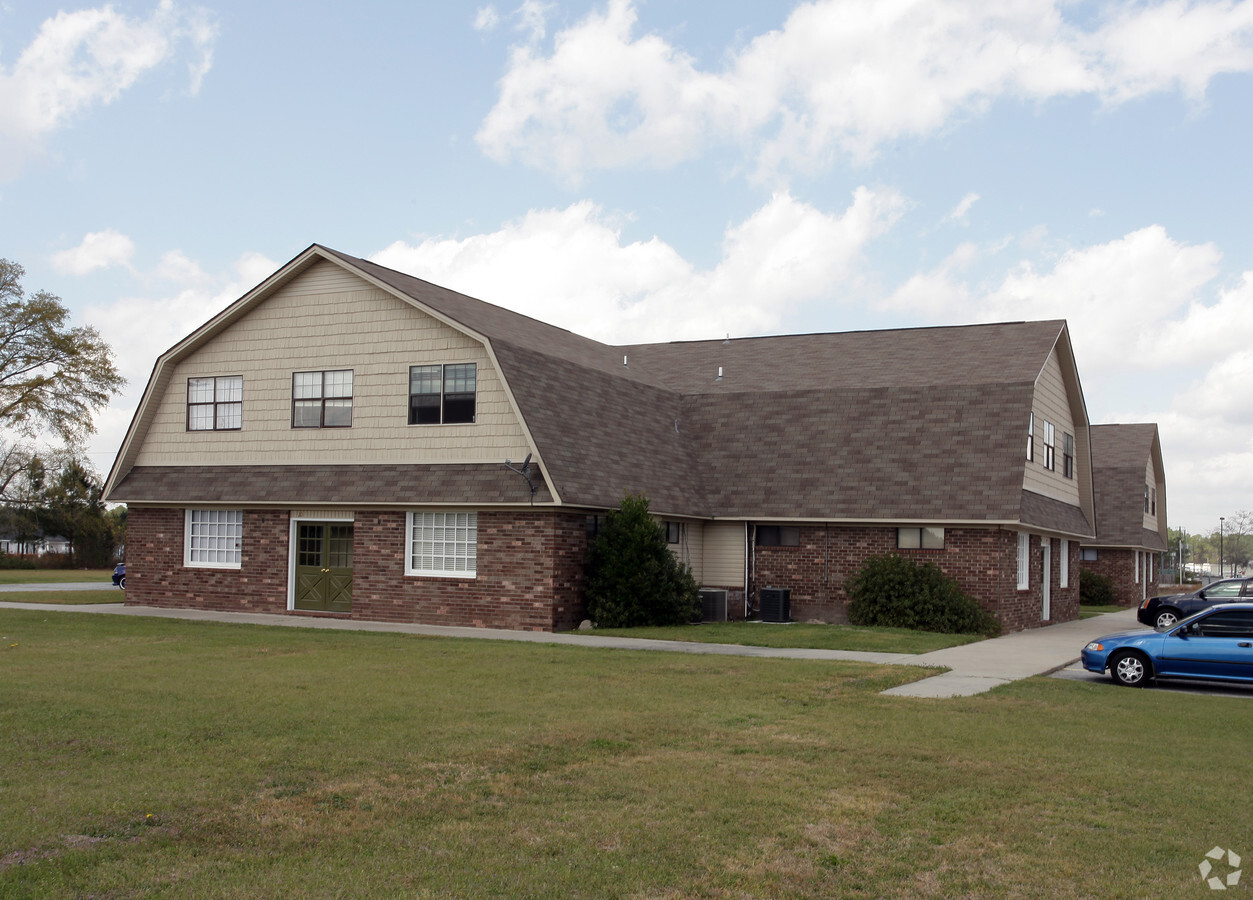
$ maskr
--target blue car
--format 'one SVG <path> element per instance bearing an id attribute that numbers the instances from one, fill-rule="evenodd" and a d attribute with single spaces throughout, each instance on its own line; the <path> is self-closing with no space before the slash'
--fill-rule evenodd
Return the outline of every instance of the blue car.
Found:
<path id="1" fill-rule="evenodd" d="M 116 566 L 112 576 L 113 585 L 125 590 L 125 580 L 126 568 L 125 564 L 121 564 Z"/>
<path id="2" fill-rule="evenodd" d="M 1139 688 L 1155 678 L 1181 678 L 1246 682 L 1253 683 L 1253 603 L 1230 603 L 1211 607 L 1179 622 L 1166 631 L 1142 630 L 1111 634 L 1092 641 L 1082 649 L 1082 666 L 1089 671 L 1102 674 L 1107 671 L 1116 683 Z"/>

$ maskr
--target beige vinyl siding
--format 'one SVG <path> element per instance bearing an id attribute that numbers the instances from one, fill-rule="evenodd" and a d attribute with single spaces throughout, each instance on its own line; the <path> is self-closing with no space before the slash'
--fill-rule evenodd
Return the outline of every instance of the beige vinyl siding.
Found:
<path id="1" fill-rule="evenodd" d="M 1037 380 L 1033 405 L 1035 417 L 1035 446 L 1034 459 L 1025 463 L 1024 489 L 1064 502 L 1080 505 L 1079 471 L 1088 471 L 1088 442 L 1085 428 L 1083 435 L 1078 434 L 1056 347 L 1051 352 L 1044 368 Z M 1075 437 L 1076 478 L 1064 478 L 1063 453 L 1065 432 Z M 1046 422 L 1053 423 L 1055 430 L 1055 467 L 1052 472 L 1044 468 L 1045 455 L 1044 444 Z M 1025 434 L 1027 422 L 1021 423 Z"/>
<path id="2" fill-rule="evenodd" d="M 745 548 L 745 525 L 741 522 L 705 523 L 703 530 L 703 560 L 702 575 L 698 579 L 701 584 L 715 587 L 744 588 Z"/>
<path id="3" fill-rule="evenodd" d="M 697 521 L 681 521 L 680 543 L 667 545 L 671 552 L 680 563 L 688 565 L 691 569 L 694 577 L 698 583 L 702 583 L 702 574 L 704 566 L 704 523 Z M 665 519 L 658 519 L 664 523 Z"/>
<path id="4" fill-rule="evenodd" d="M 175 366 L 135 465 L 405 463 L 497 462 L 524 457 L 530 448 L 484 345 L 427 314 L 331 264 L 320 261 Z M 408 426 L 408 367 L 425 363 L 477 363 L 476 424 Z M 291 428 L 292 374 L 296 371 L 353 369 L 352 428 Z M 186 431 L 187 379 L 211 375 L 243 375 L 243 426 L 238 432 Z"/>

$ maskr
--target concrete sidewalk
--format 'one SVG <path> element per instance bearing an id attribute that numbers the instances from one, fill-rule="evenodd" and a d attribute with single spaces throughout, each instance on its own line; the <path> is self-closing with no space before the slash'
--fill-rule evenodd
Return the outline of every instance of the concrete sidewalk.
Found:
<path id="1" fill-rule="evenodd" d="M 946 668 L 950 671 L 884 691 L 893 696 L 940 698 L 976 695 L 999 685 L 1062 668 L 1077 660 L 1082 646 L 1099 635 L 1138 628 L 1133 609 L 921 654 L 760 647 L 603 636 L 577 632 L 545 633 L 463 627 L 420 625 L 270 614 L 147 607 L 117 604 L 38 604 L 0 601 L 0 608 L 155 617 L 196 621 L 321 629 L 401 633 L 419 635 L 566 645 L 599 648 L 675 652 L 692 654 L 839 661 Z"/>
<path id="2" fill-rule="evenodd" d="M 968 696 L 981 693 L 999 685 L 1064 668 L 1078 659 L 1083 646 L 1096 637 L 1117 632 L 1145 628 L 1136 621 L 1136 608 L 1066 623 L 1014 633 L 990 640 L 930 652 L 912 657 L 905 664 L 947 667 L 949 672 L 884 691 L 893 696 L 938 697 Z"/>

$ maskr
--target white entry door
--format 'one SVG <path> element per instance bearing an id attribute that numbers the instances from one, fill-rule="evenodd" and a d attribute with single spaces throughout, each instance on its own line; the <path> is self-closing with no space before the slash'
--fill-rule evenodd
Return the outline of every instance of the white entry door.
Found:
<path id="1" fill-rule="evenodd" d="M 1042 595 L 1042 622 L 1051 619 L 1051 539 L 1046 537 L 1042 539 L 1042 583 L 1041 587 Z"/>

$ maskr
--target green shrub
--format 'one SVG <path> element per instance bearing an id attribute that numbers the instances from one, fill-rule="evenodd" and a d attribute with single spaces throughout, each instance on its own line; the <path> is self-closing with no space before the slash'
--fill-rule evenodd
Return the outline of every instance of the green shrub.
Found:
<path id="1" fill-rule="evenodd" d="M 856 625 L 897 627 L 943 633 L 972 633 L 992 635 L 1000 632 L 999 623 L 971 597 L 963 592 L 956 582 L 931 563 L 917 564 L 913 560 L 894 554 L 869 557 L 845 585 L 849 598 L 848 613 L 850 621 Z"/>
<path id="2" fill-rule="evenodd" d="M 25 557 L 12 555 L 0 551 L 0 569 L 9 569 L 13 570 L 22 569 L 36 569 L 35 562 Z"/>
<path id="3" fill-rule="evenodd" d="M 1080 573 L 1080 605 L 1100 606 L 1115 605 L 1116 602 L 1112 580 L 1107 576 L 1084 569 Z"/>
<path id="4" fill-rule="evenodd" d="M 648 499 L 639 495 L 624 497 L 618 510 L 609 512 L 605 526 L 591 546 L 587 595 L 590 618 L 600 627 L 628 627 L 689 624 L 698 613 L 700 606 L 698 586 L 688 566 L 680 564 L 668 548 L 663 527 L 650 515 Z"/>

